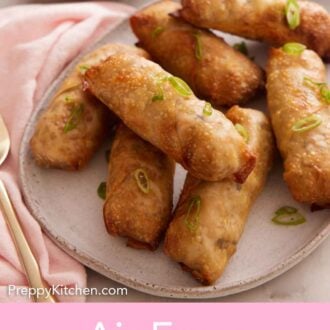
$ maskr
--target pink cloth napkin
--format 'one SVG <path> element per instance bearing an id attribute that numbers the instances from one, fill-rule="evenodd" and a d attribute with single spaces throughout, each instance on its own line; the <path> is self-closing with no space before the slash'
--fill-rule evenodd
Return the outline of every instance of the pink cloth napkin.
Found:
<path id="1" fill-rule="evenodd" d="M 50 84 L 60 73 L 67 63 L 88 45 L 118 23 L 122 19 L 132 12 L 132 8 L 122 4 L 110 2 L 97 3 L 58 4 L 54 5 L 30 5 L 11 7 L 0 10 L 0 112 L 3 116 L 10 133 L 12 145 L 9 157 L 5 163 L 0 169 L 0 177 L 4 181 L 22 224 L 25 233 L 31 245 L 41 268 L 44 279 L 51 285 L 77 285 L 81 287 L 86 286 L 86 275 L 84 267 L 67 255 L 53 244 L 41 231 L 40 227 L 23 203 L 18 181 L 18 153 L 21 139 L 26 123 L 40 98 Z M 27 301 L 27 297 L 7 296 L 7 285 L 27 286 L 27 283 L 14 246 L 1 213 L 0 214 L 0 302 L 19 301 Z M 85 297 L 65 297 L 61 296 L 60 301 L 83 301 Z"/>

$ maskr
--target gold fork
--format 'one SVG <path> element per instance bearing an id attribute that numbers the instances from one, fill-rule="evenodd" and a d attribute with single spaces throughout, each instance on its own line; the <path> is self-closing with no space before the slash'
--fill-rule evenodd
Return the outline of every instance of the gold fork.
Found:
<path id="1" fill-rule="evenodd" d="M 12 204 L 9 197 L 5 185 L 0 178 L 0 208 L 1 210 L 12 237 L 21 263 L 23 267 L 30 286 L 31 288 L 36 289 L 41 288 L 36 295 L 32 296 L 35 302 L 56 302 L 55 297 L 49 294 L 50 293 L 49 288 L 42 278 L 39 266 L 34 256 L 27 240 L 24 234 Z M 1 166 L 6 159 L 10 149 L 10 138 L 2 116 L 0 115 L 0 164 Z"/>

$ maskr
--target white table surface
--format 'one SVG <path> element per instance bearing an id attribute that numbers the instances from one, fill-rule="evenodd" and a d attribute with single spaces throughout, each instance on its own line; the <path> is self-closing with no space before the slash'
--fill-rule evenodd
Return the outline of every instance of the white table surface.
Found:
<path id="1" fill-rule="evenodd" d="M 328 238 L 316 251 L 296 266 L 284 274 L 269 282 L 254 289 L 238 294 L 227 297 L 207 300 L 211 302 L 330 302 L 330 282 L 328 279 L 330 272 L 330 238 Z M 128 288 L 128 296 L 110 296 L 112 297 L 92 296 L 88 297 L 86 301 L 93 302 L 153 302 L 178 301 L 178 300 L 156 297 Z M 122 287 L 121 285 L 91 270 L 88 270 L 88 286 L 100 289 L 106 287 L 113 288 Z M 0 0 L 0 7 L 18 4 L 31 3 L 39 3 L 66 2 L 61 0 L 56 1 L 48 0 Z M 121 2 L 135 6 L 138 6 L 147 1 L 143 0 L 121 0 Z"/>

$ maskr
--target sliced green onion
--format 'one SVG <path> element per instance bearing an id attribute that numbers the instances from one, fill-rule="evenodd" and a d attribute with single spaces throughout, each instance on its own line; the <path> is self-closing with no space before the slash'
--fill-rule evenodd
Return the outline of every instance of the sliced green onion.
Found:
<path id="1" fill-rule="evenodd" d="M 285 225 L 289 226 L 298 225 L 305 223 L 306 221 L 305 217 L 299 213 L 297 209 L 293 207 L 287 206 L 285 206 L 280 208 L 275 212 L 275 216 L 272 218 L 272 222 L 273 222 L 279 225 Z"/>
<path id="2" fill-rule="evenodd" d="M 197 31 L 197 32 L 193 34 L 195 39 L 195 55 L 196 59 L 200 61 L 201 60 L 203 56 L 203 52 L 201 40 L 201 35 L 200 31 Z"/>
<path id="3" fill-rule="evenodd" d="M 299 43 L 291 42 L 290 43 L 286 43 L 282 48 L 283 51 L 288 54 L 293 55 L 298 55 L 298 56 L 302 54 L 307 47 L 304 45 Z"/>
<path id="4" fill-rule="evenodd" d="M 322 119 L 317 115 L 315 114 L 313 114 L 305 118 L 299 120 L 292 126 L 292 130 L 297 133 L 301 133 L 306 132 L 317 127 L 322 124 Z"/>
<path id="5" fill-rule="evenodd" d="M 100 198 L 105 200 L 106 198 L 106 182 L 101 182 L 97 190 L 97 193 Z"/>
<path id="6" fill-rule="evenodd" d="M 152 97 L 152 102 L 159 101 L 165 100 L 164 99 L 164 95 L 162 90 L 159 91 L 159 92 Z"/>
<path id="7" fill-rule="evenodd" d="M 79 68 L 79 70 L 81 74 L 85 74 L 86 72 L 90 67 L 89 65 L 80 65 Z"/>
<path id="8" fill-rule="evenodd" d="M 84 109 L 84 105 L 82 104 L 80 104 L 74 107 L 73 108 L 70 116 L 65 124 L 63 131 L 66 133 L 76 128 L 81 119 Z"/>
<path id="9" fill-rule="evenodd" d="M 322 86 L 321 86 L 320 90 L 321 96 L 325 101 L 325 102 L 329 104 L 330 102 L 330 91 L 327 85 L 325 84 Z"/>
<path id="10" fill-rule="evenodd" d="M 189 96 L 193 94 L 192 90 L 190 88 L 186 82 L 179 78 L 174 76 L 170 76 L 168 79 L 168 80 L 172 86 L 177 92 L 183 96 Z"/>
<path id="11" fill-rule="evenodd" d="M 246 128 L 242 125 L 238 123 L 234 125 L 236 126 L 235 127 L 237 131 L 243 138 L 246 143 L 250 142 L 249 141 L 249 134 Z"/>
<path id="12" fill-rule="evenodd" d="M 325 86 L 326 86 L 326 83 L 321 82 L 317 82 L 313 80 L 314 79 L 308 77 L 304 77 L 304 82 L 307 86 L 314 87 L 316 86 L 320 88 L 320 87 Z"/>
<path id="13" fill-rule="evenodd" d="M 150 188 L 149 184 L 149 180 L 147 174 L 142 168 L 135 170 L 134 175 L 136 181 L 139 188 L 142 192 L 146 194 L 149 193 Z"/>
<path id="14" fill-rule="evenodd" d="M 153 39 L 159 36 L 165 29 L 164 27 L 160 26 L 156 27 L 152 32 L 152 37 Z"/>
<path id="15" fill-rule="evenodd" d="M 289 215 L 297 213 L 299 211 L 295 208 L 290 206 L 284 206 L 280 208 L 274 213 L 279 216 L 282 215 L 287 214 Z"/>
<path id="16" fill-rule="evenodd" d="M 300 7 L 297 1 L 298 0 L 287 0 L 285 11 L 286 18 L 289 28 L 293 30 L 297 28 L 300 24 Z"/>
<path id="17" fill-rule="evenodd" d="M 199 226 L 200 216 L 201 199 L 200 196 L 195 196 L 190 199 L 188 209 L 184 222 L 187 227 L 191 232 L 195 232 Z"/>
<path id="18" fill-rule="evenodd" d="M 273 222 L 279 225 L 285 225 L 290 226 L 299 225 L 305 223 L 306 221 L 305 217 L 300 214 L 301 213 L 295 213 L 297 214 L 290 215 L 286 215 L 274 216 L 276 217 L 272 218 L 272 222 Z"/>
<path id="19" fill-rule="evenodd" d="M 157 91 L 152 98 L 152 102 L 161 101 L 165 100 L 164 99 L 164 96 L 163 85 L 168 79 L 168 77 L 163 77 L 165 76 L 159 77 L 160 76 L 156 77 L 156 81 L 158 90 Z"/>
<path id="20" fill-rule="evenodd" d="M 246 44 L 243 40 L 242 42 L 234 44 L 233 47 L 236 50 L 247 56 L 249 55 L 248 49 Z"/>
<path id="21" fill-rule="evenodd" d="M 249 56 L 249 51 L 245 42 L 243 40 L 242 42 L 234 44 L 233 47 L 233 48 L 241 53 L 247 57 L 252 61 L 256 60 L 254 56 Z"/>
<path id="22" fill-rule="evenodd" d="M 66 103 L 72 103 L 73 100 L 72 99 L 70 96 L 66 95 L 64 99 Z"/>
<path id="23" fill-rule="evenodd" d="M 210 103 L 209 102 L 205 102 L 205 104 L 203 110 L 203 115 L 207 117 L 212 115 L 213 111 L 213 109 Z"/>
<path id="24" fill-rule="evenodd" d="M 330 90 L 327 84 L 328 83 L 318 82 L 317 82 L 312 79 L 308 77 L 304 77 L 304 83 L 309 87 L 318 87 L 322 98 L 327 104 L 330 104 Z"/>
<path id="25" fill-rule="evenodd" d="M 292 214 L 288 214 L 278 215 L 272 218 L 272 222 L 277 223 L 275 224 L 282 225 L 291 226 L 298 225 L 302 224 L 306 222 L 306 220 L 304 216 L 297 212 L 298 213 Z"/>
<path id="26" fill-rule="evenodd" d="M 159 77 L 158 82 L 160 84 L 162 84 L 168 81 L 170 76 L 165 76 L 161 75 L 163 76 Z"/>

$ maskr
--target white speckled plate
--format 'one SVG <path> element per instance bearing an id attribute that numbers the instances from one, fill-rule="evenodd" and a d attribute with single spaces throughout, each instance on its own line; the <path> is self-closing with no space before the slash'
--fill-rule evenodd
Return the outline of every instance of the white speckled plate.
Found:
<path id="1" fill-rule="evenodd" d="M 105 181 L 107 174 L 107 166 L 104 154 L 106 143 L 85 169 L 75 173 L 56 170 L 48 170 L 37 167 L 32 159 L 29 149 L 29 141 L 39 116 L 65 75 L 67 70 L 54 83 L 41 101 L 26 128 L 20 151 L 20 171 L 22 187 L 26 203 L 32 213 L 55 243 L 75 258 L 89 267 L 114 280 L 141 291 L 159 296 L 186 298 L 207 298 L 225 296 L 255 287 L 279 275 L 295 265 L 309 254 L 326 238 L 330 231 L 330 210 L 311 213 L 308 208 L 297 204 L 292 199 L 282 179 L 282 169 L 279 159 L 276 163 L 268 181 L 266 188 L 252 209 L 244 234 L 239 244 L 238 249 L 221 279 L 213 286 L 202 287 L 178 266 L 164 255 L 161 248 L 156 252 L 134 250 L 125 246 L 125 240 L 108 236 L 103 223 L 102 211 L 103 201 L 95 194 L 100 181 Z M 274 225 L 270 220 L 274 211 L 282 205 L 291 205 L 299 208 L 305 215 L 308 220 L 305 224 L 291 228 Z M 132 44 L 136 41 L 126 20 L 99 42 L 91 47 L 88 51 L 108 42 L 121 42 Z M 265 64 L 267 50 L 265 46 L 254 42 L 247 42 L 250 52 L 261 66 Z M 185 172 L 178 166 L 175 181 L 175 193 L 174 198 L 176 203 L 184 178 Z M 265 111 L 265 99 L 259 99 L 249 106 Z M 240 38 L 224 35 L 226 40 L 233 45 Z M 322 3 L 330 9 L 330 4 Z"/>

